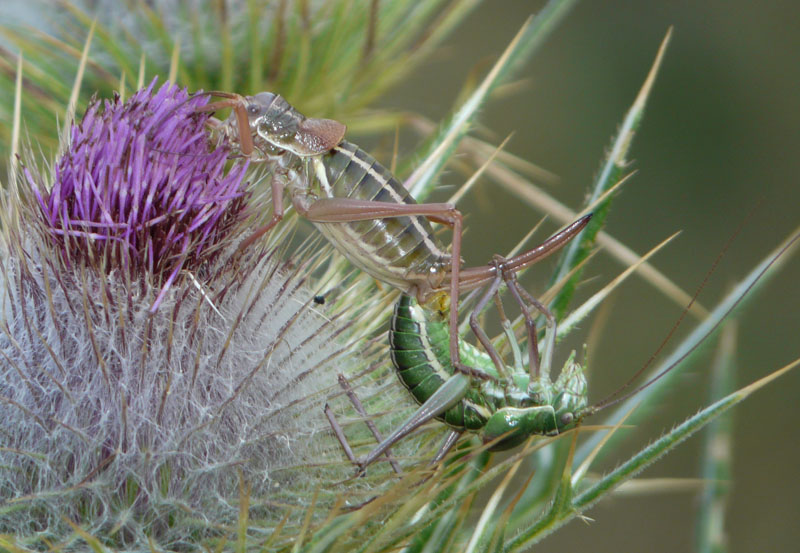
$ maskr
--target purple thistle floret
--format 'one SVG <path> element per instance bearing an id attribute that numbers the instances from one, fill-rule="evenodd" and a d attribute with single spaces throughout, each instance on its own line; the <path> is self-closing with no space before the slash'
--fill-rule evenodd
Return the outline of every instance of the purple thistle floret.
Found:
<path id="1" fill-rule="evenodd" d="M 99 100 L 92 103 L 79 124 L 72 124 L 70 147 L 56 163 L 53 187 L 48 191 L 42 190 L 27 172 L 50 236 L 55 239 L 65 263 L 80 259 L 107 272 L 120 269 L 136 275 L 145 275 L 162 287 L 150 310 L 154 312 L 181 271 L 196 268 L 220 250 L 220 243 L 238 220 L 243 206 L 245 163 L 226 172 L 227 148 L 210 146 L 205 124 L 209 115 L 196 110 L 209 101 L 206 96 L 189 97 L 185 90 L 166 82 L 154 95 L 155 79 L 150 84 L 123 103 L 117 98 L 105 101 L 101 112 Z"/>

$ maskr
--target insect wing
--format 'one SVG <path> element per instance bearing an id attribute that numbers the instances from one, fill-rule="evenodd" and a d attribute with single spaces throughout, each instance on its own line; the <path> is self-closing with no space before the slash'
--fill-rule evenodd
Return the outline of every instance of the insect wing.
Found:
<path id="1" fill-rule="evenodd" d="M 339 144 L 343 140 L 346 130 L 346 126 L 338 121 L 326 119 L 307 118 L 300 123 L 296 137 L 295 147 L 297 155 L 306 156 L 320 154 L 329 151 Z"/>

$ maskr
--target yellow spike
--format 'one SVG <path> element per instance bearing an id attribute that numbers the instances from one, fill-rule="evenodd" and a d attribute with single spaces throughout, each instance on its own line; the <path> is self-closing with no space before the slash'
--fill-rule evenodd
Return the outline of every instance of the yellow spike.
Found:
<path id="1" fill-rule="evenodd" d="M 738 391 L 734 393 L 743 399 L 762 387 L 786 373 L 788 372 L 800 364 L 800 357 L 789 364 L 758 380 L 742 388 Z"/>
<path id="2" fill-rule="evenodd" d="M 653 248 L 595 294 L 569 315 L 559 326 L 559 333 L 567 331 L 580 321 L 593 309 L 600 303 L 618 286 L 629 276 L 638 269 L 653 255 L 676 237 L 679 232 L 672 235 Z"/>
<path id="3" fill-rule="evenodd" d="M 143 51 L 140 58 L 139 70 L 137 82 L 136 90 L 140 90 L 144 87 L 145 75 L 145 55 Z"/>
<path id="4" fill-rule="evenodd" d="M 507 258 L 513 257 L 519 253 L 525 245 L 538 230 L 544 222 L 545 218 L 542 218 L 539 222 L 534 225 L 531 229 L 506 255 Z"/>
<path id="5" fill-rule="evenodd" d="M 69 134 L 71 125 L 74 119 L 75 111 L 86 66 L 88 61 L 88 55 L 97 21 L 95 18 L 90 28 L 85 42 L 77 72 L 67 107 L 61 135 L 60 151 L 61 155 L 65 152 L 69 142 Z"/>
<path id="6" fill-rule="evenodd" d="M 125 73 L 124 70 L 121 74 L 119 88 L 120 101 L 124 103 L 125 99 Z"/>
<path id="7" fill-rule="evenodd" d="M 459 123 L 452 128 L 460 129 L 466 122 L 463 115 L 468 104 L 474 102 L 474 99 L 484 96 L 494 83 L 498 75 L 506 66 L 508 60 L 531 25 L 533 18 L 531 15 L 525 22 L 492 68 L 479 87 L 470 95 L 470 99 L 456 113 L 454 117 Z M 440 157 L 450 148 L 457 138 L 458 131 L 449 134 L 412 174 L 406 181 L 406 186 L 413 189 L 413 184 L 418 180 L 435 165 Z"/>
<path id="8" fill-rule="evenodd" d="M 490 498 L 486 503 L 477 524 L 475 526 L 469 542 L 464 553 L 473 553 L 481 541 L 485 530 L 492 531 L 489 526 L 492 522 L 496 510 L 505 491 L 512 481 L 516 473 L 525 459 L 520 457 L 504 475 L 502 482 L 495 488 Z"/>
<path id="9" fill-rule="evenodd" d="M 456 193 L 447 200 L 448 203 L 457 204 L 460 200 L 472 187 L 496 157 L 503 149 L 513 135 L 511 132 L 503 141 L 492 153 L 486 160 L 459 189 Z"/>
<path id="10" fill-rule="evenodd" d="M 16 196 L 17 189 L 16 185 L 17 181 L 17 157 L 19 150 L 19 141 L 21 122 L 21 102 L 22 88 L 23 56 L 21 51 L 18 58 L 15 90 L 13 120 L 11 148 L 10 155 L 10 181 L 9 185 L 14 191 Z"/>
<path id="11" fill-rule="evenodd" d="M 649 496 L 654 493 L 696 493 L 701 491 L 707 482 L 705 479 L 697 478 L 637 478 L 622 482 L 618 487 L 613 490 L 614 496 Z"/>
<path id="12" fill-rule="evenodd" d="M 169 82 L 174 84 L 176 81 L 178 68 L 179 64 L 180 48 L 180 36 L 175 41 L 171 57 L 168 78 Z"/>

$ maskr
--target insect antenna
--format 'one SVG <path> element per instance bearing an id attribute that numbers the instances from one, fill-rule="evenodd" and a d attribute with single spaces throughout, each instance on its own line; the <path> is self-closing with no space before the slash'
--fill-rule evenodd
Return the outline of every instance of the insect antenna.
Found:
<path id="1" fill-rule="evenodd" d="M 620 396 L 621 392 L 631 386 L 653 362 L 663 350 L 670 340 L 714 272 L 733 241 L 738 235 L 755 210 L 755 207 L 738 227 L 728 240 L 702 281 L 694 295 L 661 343 L 647 361 L 626 383 L 604 399 L 587 408 L 584 415 L 593 414 L 605 408 L 624 401 L 645 389 L 659 380 L 681 363 L 703 343 L 722 323 L 741 302 L 755 285 L 769 269 L 800 237 L 800 232 L 792 237 L 769 261 L 739 296 L 722 315 L 715 324 L 708 329 L 692 347 L 667 367 L 644 383 L 624 395 Z"/>

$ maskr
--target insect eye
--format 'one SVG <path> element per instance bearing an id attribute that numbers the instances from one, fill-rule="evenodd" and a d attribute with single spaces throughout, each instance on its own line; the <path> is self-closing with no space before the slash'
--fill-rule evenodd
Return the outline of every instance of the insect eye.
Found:
<path id="1" fill-rule="evenodd" d="M 250 104 L 247 106 L 247 110 L 250 115 L 258 115 L 260 112 L 260 107 L 256 104 Z"/>
<path id="2" fill-rule="evenodd" d="M 562 425 L 566 425 L 572 422 L 575 416 L 571 413 L 564 413 L 561 417 Z"/>

